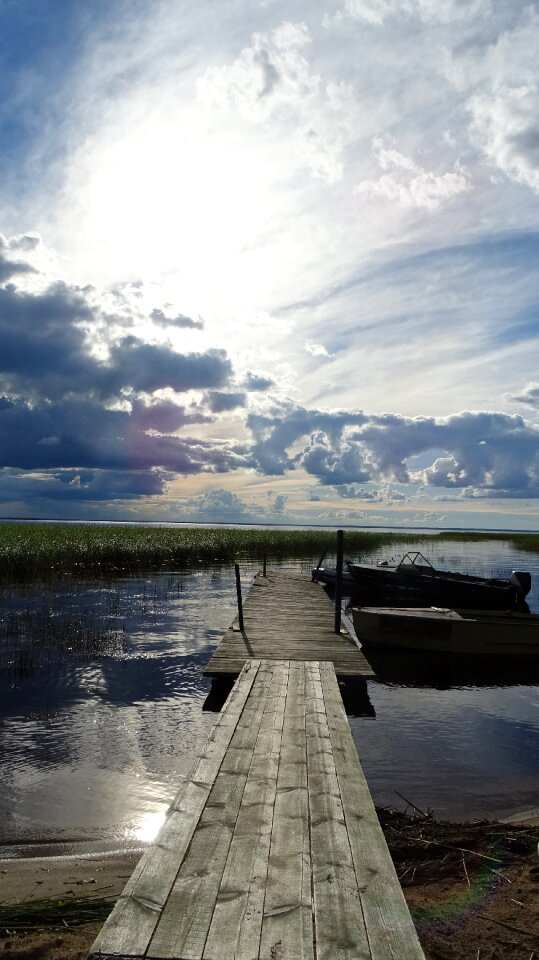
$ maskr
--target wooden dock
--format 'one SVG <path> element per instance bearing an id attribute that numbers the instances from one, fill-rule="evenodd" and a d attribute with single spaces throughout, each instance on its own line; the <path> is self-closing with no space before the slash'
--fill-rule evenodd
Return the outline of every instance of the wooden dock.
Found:
<path id="1" fill-rule="evenodd" d="M 227 675 L 237 676 L 248 659 L 281 659 L 303 661 L 329 661 L 333 663 L 337 676 L 373 677 L 374 673 L 367 660 L 344 626 L 339 635 L 334 632 L 334 608 L 323 588 L 306 576 L 272 571 L 266 576 L 256 575 L 244 604 L 244 628 L 242 632 L 237 621 L 226 632 L 204 671 L 209 676 Z"/>
<path id="2" fill-rule="evenodd" d="M 147 849 L 90 953 L 92 960 L 340 960 L 425 960 L 390 857 L 358 759 L 331 662 L 248 659 L 191 777 L 185 781 L 154 844 Z"/>

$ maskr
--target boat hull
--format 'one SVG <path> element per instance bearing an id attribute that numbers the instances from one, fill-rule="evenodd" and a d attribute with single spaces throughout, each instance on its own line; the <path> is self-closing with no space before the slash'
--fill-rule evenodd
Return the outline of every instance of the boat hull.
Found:
<path id="1" fill-rule="evenodd" d="M 504 610 L 519 610 L 526 609 L 524 592 L 512 581 L 493 578 L 489 579 L 436 570 L 431 567 L 412 564 L 401 564 L 397 566 L 360 564 L 349 563 L 349 569 L 353 578 L 352 603 L 356 605 L 394 605 L 415 607 L 434 606 L 465 609 Z"/>
<path id="2" fill-rule="evenodd" d="M 331 588 L 335 588 L 336 582 L 336 569 L 320 567 L 312 569 L 312 580 L 321 583 Z M 351 574 L 345 569 L 342 574 L 342 589 L 343 595 L 350 595 L 354 585 L 354 581 Z"/>
<path id="3" fill-rule="evenodd" d="M 371 646 L 466 655 L 510 656 L 519 658 L 528 657 L 539 658 L 539 616 L 532 614 L 501 614 L 476 611 L 458 611 L 446 609 L 413 608 L 353 607 L 352 612 L 355 631 L 362 646 Z"/>

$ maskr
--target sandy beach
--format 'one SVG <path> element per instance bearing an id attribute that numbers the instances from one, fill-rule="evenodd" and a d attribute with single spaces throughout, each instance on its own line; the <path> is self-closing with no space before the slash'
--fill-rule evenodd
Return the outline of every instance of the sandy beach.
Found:
<path id="1" fill-rule="evenodd" d="M 378 812 L 427 960 L 539 960 L 539 810 L 502 821 L 455 824 L 388 811 Z M 118 852 L 103 854 L 0 861 L 0 955 L 7 960 L 84 960 L 102 924 L 103 918 L 78 925 L 76 915 L 66 924 L 60 917 L 45 926 L 20 920 L 18 927 L 10 930 L 6 912 L 10 906 L 71 899 L 99 902 L 106 912 L 121 892 L 140 856 L 140 851 Z"/>

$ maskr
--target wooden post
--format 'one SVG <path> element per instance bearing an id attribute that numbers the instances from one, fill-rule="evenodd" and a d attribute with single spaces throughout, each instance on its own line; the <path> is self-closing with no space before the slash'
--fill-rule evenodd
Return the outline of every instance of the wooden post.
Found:
<path id="1" fill-rule="evenodd" d="M 344 545 L 344 532 L 341 530 L 337 530 L 337 546 L 336 569 L 335 595 L 334 599 L 335 607 L 335 633 L 340 634 L 341 625 L 342 582 Z"/>
<path id="2" fill-rule="evenodd" d="M 243 609 L 241 587 L 240 569 L 238 564 L 235 564 L 236 592 L 237 590 L 238 615 L 239 625 L 240 631 L 244 631 Z"/>
<path id="3" fill-rule="evenodd" d="M 264 551 L 263 558 L 263 577 L 266 577 L 267 557 L 267 553 L 268 552 Z"/>

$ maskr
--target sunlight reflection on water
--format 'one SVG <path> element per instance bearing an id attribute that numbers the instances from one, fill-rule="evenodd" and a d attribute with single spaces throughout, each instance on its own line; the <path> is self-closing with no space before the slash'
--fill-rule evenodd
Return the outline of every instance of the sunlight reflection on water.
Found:
<path id="1" fill-rule="evenodd" d="M 235 613 L 235 587 L 232 567 L 196 568 L 137 577 L 74 582 L 73 578 L 36 588 L 28 586 L 2 591 L 0 653 L 0 841 L 7 856 L 45 848 L 45 841 L 77 849 L 82 844 L 98 844 L 104 849 L 150 841 L 160 825 L 182 777 L 187 776 L 217 717 L 202 709 L 211 685 L 201 672 Z M 487 816 L 536 806 L 539 781 L 539 684 L 514 686 L 411 686 L 378 680 L 367 683 L 367 702 L 350 721 L 358 751 L 376 803 L 402 806 L 395 791 L 442 816 Z M 516 552 L 508 543 L 433 544 L 428 557 L 438 566 L 493 575 L 507 575 L 513 569 L 531 569 L 533 580 L 530 608 L 539 610 L 539 556 Z M 309 571 L 313 558 L 283 566 Z M 245 586 L 258 565 L 242 564 Z M 397 559 L 413 544 L 399 547 Z"/>

